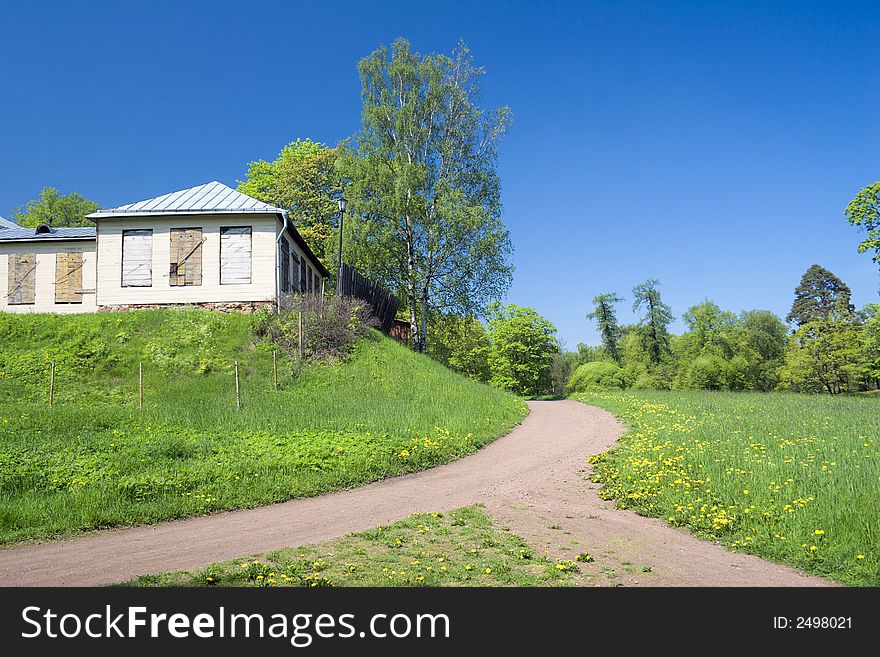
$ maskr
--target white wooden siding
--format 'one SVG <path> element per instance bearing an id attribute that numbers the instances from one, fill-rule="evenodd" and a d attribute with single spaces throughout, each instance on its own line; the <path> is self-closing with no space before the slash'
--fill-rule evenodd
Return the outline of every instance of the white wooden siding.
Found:
<path id="1" fill-rule="evenodd" d="M 66 240 L 54 239 L 45 241 L 0 243 L 0 311 L 21 313 L 44 312 L 69 313 L 88 312 L 97 310 L 95 293 L 96 277 L 96 245 L 94 240 Z M 36 255 L 36 267 L 33 273 L 36 278 L 34 287 L 35 293 L 33 304 L 9 304 L 8 271 L 9 254 L 29 254 Z M 77 291 L 82 294 L 81 303 L 55 303 L 57 271 L 56 253 L 82 253 L 82 287 Z M 116 269 L 117 282 L 119 277 L 119 269 Z"/>
<path id="2" fill-rule="evenodd" d="M 122 265 L 121 286 L 126 287 L 150 287 L 152 283 L 152 230 L 148 229 L 124 230 L 122 236 Z"/>
<path id="3" fill-rule="evenodd" d="M 220 257 L 220 285 L 250 284 L 251 280 L 252 232 L 252 227 L 221 227 L 220 232 L 221 236 Z"/>
<path id="4" fill-rule="evenodd" d="M 276 238 L 282 222 L 274 215 L 222 215 L 218 214 L 151 217 L 130 217 L 98 220 L 98 304 L 104 306 L 151 304 L 174 304 L 272 301 L 275 295 Z M 202 228 L 202 285 L 174 286 L 170 284 L 169 270 L 171 241 L 170 233 L 173 228 Z M 131 229 L 153 229 L 152 266 L 153 278 L 151 287 L 121 287 L 120 279 L 122 244 L 122 231 Z M 250 283 L 220 285 L 220 273 L 221 227 L 252 226 Z"/>

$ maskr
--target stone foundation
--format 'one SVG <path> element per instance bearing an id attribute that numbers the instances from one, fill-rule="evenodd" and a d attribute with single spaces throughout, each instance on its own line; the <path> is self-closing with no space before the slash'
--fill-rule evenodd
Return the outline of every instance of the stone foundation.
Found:
<path id="1" fill-rule="evenodd" d="M 249 314 L 261 309 L 275 310 L 275 301 L 255 301 L 253 302 L 204 302 L 184 304 L 144 304 L 110 305 L 101 306 L 97 309 L 102 312 L 125 312 L 133 310 L 154 309 L 202 309 L 225 313 L 234 312 Z"/>

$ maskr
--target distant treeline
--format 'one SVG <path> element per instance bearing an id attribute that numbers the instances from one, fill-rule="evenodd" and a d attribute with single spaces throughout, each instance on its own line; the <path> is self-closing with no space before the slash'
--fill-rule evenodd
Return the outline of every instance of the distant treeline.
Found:
<path id="1" fill-rule="evenodd" d="M 635 325 L 618 324 L 615 307 L 626 299 L 614 293 L 597 294 L 587 318 L 596 322 L 602 342 L 598 347 L 578 343 L 576 351 L 563 351 L 555 338 L 555 327 L 531 308 L 494 305 L 486 327 L 475 318 L 442 313 L 431 317 L 428 354 L 462 374 L 525 395 L 567 394 L 602 389 L 690 389 L 762 391 L 785 390 L 834 394 L 873 391 L 880 387 L 880 304 L 869 304 L 858 310 L 852 305 L 850 288 L 830 271 L 813 264 L 803 276 L 785 321 L 769 310 L 750 310 L 737 314 L 724 310 L 708 298 L 681 315 L 688 330 L 677 336 L 668 330 L 675 318 L 672 309 L 662 301 L 659 280 L 650 280 L 633 288 L 632 305 L 641 318 Z"/>
<path id="2" fill-rule="evenodd" d="M 557 383 L 567 377 L 566 392 L 594 389 L 687 389 L 820 392 L 835 394 L 877 390 L 880 383 L 880 304 L 869 304 L 858 310 L 852 305 L 850 288 L 831 272 L 815 264 L 809 268 L 796 289 L 794 301 L 785 322 L 768 310 L 752 310 L 736 314 L 723 310 L 709 298 L 687 310 L 682 317 L 688 330 L 679 336 L 667 332 L 674 318 L 670 308 L 661 301 L 658 281 L 650 281 L 634 288 L 634 309 L 643 311 L 642 321 L 634 325 L 618 325 L 614 306 L 624 299 L 613 293 L 595 296 L 594 309 L 587 317 L 596 320 L 602 340 L 602 346 L 578 345 L 577 351 L 559 354 Z"/>

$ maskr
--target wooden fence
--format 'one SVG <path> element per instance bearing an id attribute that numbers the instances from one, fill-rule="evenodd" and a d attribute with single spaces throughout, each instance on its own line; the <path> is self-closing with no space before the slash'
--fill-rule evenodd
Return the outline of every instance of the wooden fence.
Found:
<path id="1" fill-rule="evenodd" d="M 379 321 L 381 330 L 388 335 L 401 301 L 383 286 L 370 280 L 353 267 L 343 263 L 342 291 L 345 296 L 351 296 L 362 300 L 370 304 L 374 314 Z"/>

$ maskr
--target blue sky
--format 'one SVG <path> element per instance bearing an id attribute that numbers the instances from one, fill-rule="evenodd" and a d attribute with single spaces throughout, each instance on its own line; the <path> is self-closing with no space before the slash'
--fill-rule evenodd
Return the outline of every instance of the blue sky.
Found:
<path id="1" fill-rule="evenodd" d="M 880 6 L 875 2 L 506 2 L 140 2 L 8 2 L 0 4 L 0 214 L 7 215 L 48 184 L 111 206 L 218 179 L 234 186 L 250 160 L 273 157 L 284 143 L 303 136 L 333 144 L 358 131 L 360 107 L 356 62 L 381 44 L 405 35 L 420 52 L 448 52 L 463 37 L 487 72 L 483 85 L 485 105 L 509 104 L 516 120 L 500 154 L 505 216 L 514 242 L 516 273 L 508 301 L 535 307 L 554 322 L 569 347 L 598 339 L 584 315 L 594 294 L 615 290 L 629 300 L 619 308 L 622 321 L 631 321 L 631 287 L 647 278 L 660 278 L 665 299 L 678 315 L 707 296 L 731 311 L 764 307 L 784 316 L 801 273 L 814 262 L 831 269 L 852 287 L 857 305 L 878 300 L 878 267 L 855 250 L 861 235 L 841 218 L 843 209 L 860 188 L 880 178 Z"/>

